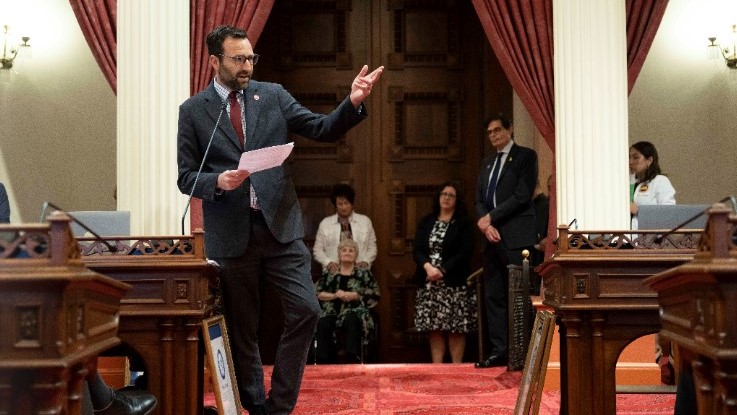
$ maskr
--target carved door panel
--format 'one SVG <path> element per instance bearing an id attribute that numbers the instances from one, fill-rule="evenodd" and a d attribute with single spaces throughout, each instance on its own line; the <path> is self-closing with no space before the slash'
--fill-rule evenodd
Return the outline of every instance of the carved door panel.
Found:
<path id="1" fill-rule="evenodd" d="M 386 70 L 367 103 L 369 117 L 336 143 L 318 143 L 295 136 L 295 150 L 289 160 L 303 212 L 306 244 L 311 247 L 320 220 L 335 211 L 327 196 L 334 182 L 347 182 L 356 190 L 355 210 L 371 217 L 377 235 L 378 253 L 373 270 L 383 293 L 378 308 L 380 361 L 385 362 L 411 362 L 430 361 L 426 338 L 413 330 L 415 287 L 410 284 L 415 267 L 412 257 L 412 245 L 416 221 L 431 210 L 432 196 L 439 184 L 447 180 L 457 180 L 462 187 L 466 204 L 471 210 L 478 166 L 488 147 L 483 133 L 482 120 L 492 111 L 512 112 L 511 90 L 492 53 L 470 1 L 437 0 L 313 1 L 281 0 L 276 3 L 255 50 L 262 55 L 255 78 L 281 83 L 304 105 L 317 112 L 329 112 L 349 94 L 351 82 L 364 63 L 372 70 L 382 64 Z M 469 336 L 467 359 L 475 360 L 474 343 Z M 313 276 L 319 276 L 319 265 L 313 263 Z M 474 268 L 481 262 L 475 257 Z"/>

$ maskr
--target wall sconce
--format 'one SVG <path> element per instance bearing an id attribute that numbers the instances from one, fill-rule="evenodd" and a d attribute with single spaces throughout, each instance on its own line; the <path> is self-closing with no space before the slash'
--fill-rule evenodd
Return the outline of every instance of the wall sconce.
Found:
<path id="1" fill-rule="evenodd" d="M 13 39 L 11 38 L 9 25 L 4 25 L 3 30 L 2 55 L 0 55 L 0 76 L 7 71 L 8 73 L 13 71 L 13 65 L 17 57 L 19 59 L 30 58 L 31 54 L 31 45 L 28 43 L 31 37 L 25 36 L 21 38 L 21 43 L 14 45 Z"/>
<path id="2" fill-rule="evenodd" d="M 732 44 L 725 47 L 716 42 L 717 37 L 709 37 L 710 44 L 708 45 L 710 52 L 710 59 L 717 59 L 721 54 L 728 68 L 733 69 L 737 69 L 737 24 L 731 25 L 732 31 Z"/>

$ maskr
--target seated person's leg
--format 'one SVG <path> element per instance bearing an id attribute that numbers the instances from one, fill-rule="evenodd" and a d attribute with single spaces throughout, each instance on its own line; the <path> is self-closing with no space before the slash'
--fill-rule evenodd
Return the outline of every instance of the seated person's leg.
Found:
<path id="1" fill-rule="evenodd" d="M 318 320 L 316 337 L 317 337 L 316 357 L 317 363 L 323 364 L 328 363 L 337 363 L 337 352 L 334 337 L 334 333 L 336 325 L 337 316 L 333 315 L 323 316 Z"/>
<path id="2" fill-rule="evenodd" d="M 98 409 L 104 408 L 110 405 L 113 400 L 114 396 L 113 390 L 107 385 L 96 370 L 88 375 L 87 380 L 88 387 L 93 408 Z"/>
<path id="3" fill-rule="evenodd" d="M 363 325 L 361 320 L 355 313 L 348 313 L 345 317 L 343 322 L 342 329 L 344 333 L 346 358 L 347 362 L 352 363 L 361 363 L 361 343 L 363 340 Z"/>
<path id="4" fill-rule="evenodd" d="M 148 415 L 153 411 L 157 403 L 156 398 L 152 395 L 144 393 L 126 394 L 114 390 L 106 384 L 100 375 L 95 364 L 86 378 L 94 414 L 101 415 Z"/>

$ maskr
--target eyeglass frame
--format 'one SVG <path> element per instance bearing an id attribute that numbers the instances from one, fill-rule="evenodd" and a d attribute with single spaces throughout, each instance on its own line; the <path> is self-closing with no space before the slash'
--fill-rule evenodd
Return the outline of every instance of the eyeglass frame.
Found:
<path id="1" fill-rule="evenodd" d="M 487 136 L 489 136 L 501 133 L 503 131 L 507 130 L 506 128 L 502 127 L 496 127 L 496 128 L 489 130 L 486 131 Z"/>
<path id="2" fill-rule="evenodd" d="M 236 65 L 243 66 L 248 61 L 252 66 L 257 64 L 260 56 L 259 54 L 253 54 L 252 56 L 238 55 L 232 55 L 218 54 L 218 56 L 231 59 Z"/>
<path id="3" fill-rule="evenodd" d="M 446 192 L 441 192 L 440 195 L 441 198 L 444 197 L 451 199 L 455 199 L 457 198 L 457 194 L 454 194 Z"/>

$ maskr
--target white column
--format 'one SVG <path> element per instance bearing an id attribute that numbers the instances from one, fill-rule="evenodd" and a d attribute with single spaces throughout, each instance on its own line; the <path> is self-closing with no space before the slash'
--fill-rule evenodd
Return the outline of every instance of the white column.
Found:
<path id="1" fill-rule="evenodd" d="M 131 231 L 133 235 L 176 235 L 181 233 L 180 222 L 186 199 L 177 189 L 176 139 L 178 115 L 178 107 L 189 95 L 190 64 L 189 59 L 189 2 L 178 0 L 125 0 L 117 3 L 117 209 L 131 211 Z"/>
<path id="2" fill-rule="evenodd" d="M 558 224 L 567 224 L 576 218 L 580 230 L 610 230 L 629 229 L 628 130 L 626 32 L 625 2 L 612 0 L 554 0 L 553 7 L 556 157 Z"/>

